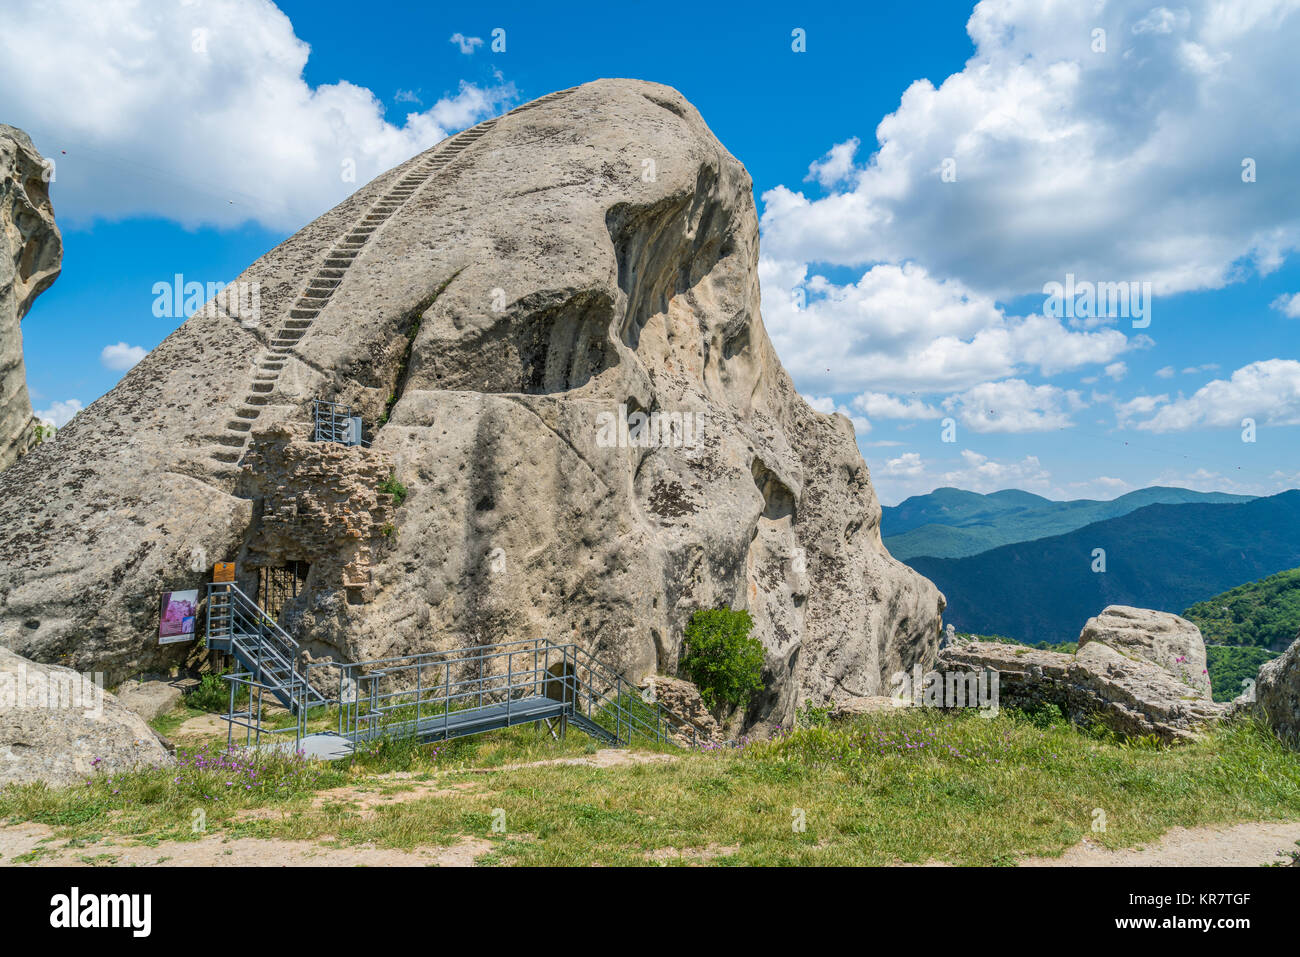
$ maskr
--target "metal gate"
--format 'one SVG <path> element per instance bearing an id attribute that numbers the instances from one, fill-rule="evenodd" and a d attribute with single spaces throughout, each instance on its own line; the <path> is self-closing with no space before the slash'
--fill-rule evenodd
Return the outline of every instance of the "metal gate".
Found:
<path id="1" fill-rule="evenodd" d="M 309 562 L 293 561 L 281 566 L 266 566 L 259 569 L 258 596 L 258 605 L 271 617 L 278 620 L 285 606 L 294 600 L 304 587 L 310 567 Z"/>

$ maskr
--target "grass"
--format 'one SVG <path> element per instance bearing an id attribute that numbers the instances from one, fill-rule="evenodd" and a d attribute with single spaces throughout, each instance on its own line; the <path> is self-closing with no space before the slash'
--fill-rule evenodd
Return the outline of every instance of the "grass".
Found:
<path id="1" fill-rule="evenodd" d="M 904 709 L 842 723 L 821 723 L 733 751 L 675 753 L 675 760 L 602 767 L 557 764 L 519 767 L 521 763 L 593 752 L 597 745 L 574 729 L 563 743 L 526 726 L 431 747 L 393 740 L 333 766 L 269 755 L 228 768 L 211 751 L 176 768 L 102 776 L 61 792 L 33 784 L 0 789 L 0 820 L 47 823 L 61 840 L 191 841 L 193 812 L 202 807 L 209 833 L 409 848 L 452 844 L 467 834 L 487 838 L 495 846 L 484 862 L 532 865 L 647 864 L 665 849 L 678 849 L 665 864 L 707 858 L 711 864 L 881 864 L 935 860 L 964 864 L 1006 864 L 1025 854 L 1057 854 L 1084 838 L 1119 848 L 1149 841 L 1170 827 L 1300 818 L 1300 759 L 1264 730 L 1244 721 L 1222 726 L 1198 743 L 1172 749 L 1085 733 L 1059 721 L 1008 713 L 989 720 L 974 714 Z M 313 801 L 319 791 L 347 786 L 358 791 L 411 789 L 419 780 L 466 787 L 452 796 L 422 796 L 361 812 L 347 803 Z M 1097 808 L 1105 812 L 1106 831 L 1092 831 Z M 242 812 L 269 806 L 283 813 L 252 817 Z M 506 833 L 493 832 L 494 815 L 504 812 Z"/>

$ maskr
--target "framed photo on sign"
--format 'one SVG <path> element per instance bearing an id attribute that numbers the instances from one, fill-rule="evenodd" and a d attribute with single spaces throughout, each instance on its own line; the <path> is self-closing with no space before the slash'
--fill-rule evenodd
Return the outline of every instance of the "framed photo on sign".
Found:
<path id="1" fill-rule="evenodd" d="M 160 644 L 180 642 L 192 639 L 195 633 L 198 598 L 198 589 L 163 593 L 159 630 Z"/>

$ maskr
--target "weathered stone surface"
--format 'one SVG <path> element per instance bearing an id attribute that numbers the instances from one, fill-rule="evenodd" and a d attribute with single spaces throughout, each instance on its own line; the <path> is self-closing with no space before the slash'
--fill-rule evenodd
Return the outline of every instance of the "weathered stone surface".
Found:
<path id="1" fill-rule="evenodd" d="M 697 686 L 690 681 L 661 675 L 649 675 L 642 681 L 640 687 L 643 692 L 648 692 L 651 700 L 663 706 L 675 718 L 683 720 L 694 730 L 694 734 L 682 733 L 672 735 L 680 747 L 718 745 L 723 739 L 722 729 L 704 702 Z"/>
<path id="2" fill-rule="evenodd" d="M 180 703 L 183 693 L 182 687 L 176 682 L 155 679 L 145 680 L 132 680 L 121 683 L 115 694 L 118 702 L 121 706 L 138 715 L 147 722 L 171 711 Z"/>
<path id="3" fill-rule="evenodd" d="M 1198 627 L 1192 622 L 1171 613 L 1119 605 L 1110 605 L 1099 615 L 1089 619 L 1082 630 L 1078 640 L 1079 649 L 1092 642 L 1100 642 L 1127 656 L 1150 662 L 1182 680 L 1208 701 L 1212 696 L 1204 642 Z"/>
<path id="4" fill-rule="evenodd" d="M 1229 707 L 1201 697 L 1179 678 L 1150 662 L 1126 656 L 1100 641 L 1087 644 L 1075 655 L 1040 650 L 1012 644 L 975 641 L 951 645 L 939 652 L 937 669 L 993 670 L 999 673 L 999 706 L 1029 711 L 1050 702 L 1076 723 L 1099 722 L 1118 733 L 1130 736 L 1153 735 L 1170 744 L 1189 740 L 1208 723 L 1224 717 Z"/>
<path id="5" fill-rule="evenodd" d="M 370 594 L 355 602 L 337 582 L 312 586 L 303 636 L 317 651 L 354 659 L 538 635 L 579 643 L 631 677 L 676 671 L 682 627 L 694 609 L 724 605 L 749 609 L 766 650 L 767 691 L 750 707 L 750 724 L 789 723 L 797 701 L 879 694 L 891 673 L 934 660 L 944 600 L 932 584 L 889 556 L 879 540 L 880 509 L 848 419 L 817 414 L 800 398 L 772 348 L 759 315 L 758 232 L 750 179 L 687 101 L 668 86 L 604 79 L 525 107 L 447 142 L 376 180 L 251 265 L 237 281 L 259 284 L 260 313 L 208 309 L 191 318 L 49 444 L 0 478 L 0 642 L 41 659 L 62 656 L 129 674 L 183 652 L 156 646 L 157 591 L 200 584 L 204 562 L 246 556 L 266 502 L 239 480 L 245 436 L 308 418 L 312 397 L 336 398 L 362 413 L 375 450 L 388 456 L 410 495 L 394 515 L 395 532 L 373 558 Z M 657 413 L 672 429 L 639 428 L 638 414 Z"/>
<path id="6" fill-rule="evenodd" d="M 310 565 L 301 601 L 293 602 L 286 611 L 286 624 L 303 636 L 316 630 L 319 615 L 332 616 L 338 602 L 331 597 L 322 603 L 310 599 L 344 594 L 351 601 L 363 601 L 372 596 L 371 562 L 395 532 L 393 497 L 379 488 L 392 472 L 391 458 L 380 450 L 310 440 L 311 428 L 298 423 L 275 425 L 254 436 L 238 487 L 239 494 L 259 504 L 237 564 L 245 593 L 253 594 L 259 569 L 300 562 Z"/>
<path id="7" fill-rule="evenodd" d="M 38 421 L 34 417 L 27 388 L 20 322 L 37 296 L 52 284 L 61 271 L 62 244 L 48 193 L 48 174 L 43 160 L 24 131 L 0 123 L 0 470 L 6 469 L 36 443 Z"/>
<path id="8" fill-rule="evenodd" d="M 123 706 L 114 696 L 104 691 L 98 709 L 93 694 L 87 694 L 80 675 L 70 669 L 31 662 L 0 647 L 0 785 L 44 781 L 54 787 L 80 783 L 98 771 L 109 773 L 169 764 L 174 760 L 142 717 Z"/>
<path id="9" fill-rule="evenodd" d="M 1300 634 L 1283 654 L 1261 666 L 1255 683 L 1255 698 L 1251 712 L 1275 731 L 1280 738 L 1294 748 L 1300 749 Z"/>

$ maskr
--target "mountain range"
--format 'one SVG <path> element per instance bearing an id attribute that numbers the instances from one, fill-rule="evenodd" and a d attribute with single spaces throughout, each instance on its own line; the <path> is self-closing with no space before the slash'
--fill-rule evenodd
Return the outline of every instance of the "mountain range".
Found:
<path id="1" fill-rule="evenodd" d="M 1110 604 L 1127 604 L 1177 613 L 1229 589 L 1300 565 L 1300 490 L 1291 490 L 1273 496 L 1233 502 L 1184 501 L 1178 504 L 1152 504 L 1060 534 L 1008 544 L 961 558 L 911 557 L 906 563 L 935 582 L 948 598 L 945 620 L 962 632 L 1001 635 L 1032 643 L 1075 640 L 1084 622 Z M 1039 497 L 1017 492 L 980 497 L 1023 503 Z M 943 495 L 969 505 L 971 499 Z"/>
<path id="2" fill-rule="evenodd" d="M 1066 533 L 1098 521 L 1120 517 L 1152 504 L 1233 503 L 1247 502 L 1253 497 L 1214 492 L 1206 493 L 1186 489 L 1157 486 L 1136 490 L 1108 501 L 1085 499 L 1066 501 L 1054 501 L 1026 491 L 1011 489 L 985 494 L 948 487 L 939 488 L 929 494 L 910 497 L 897 506 L 883 508 L 882 527 L 885 544 L 891 554 L 903 561 L 919 556 L 957 558 L 974 555 L 998 546 Z"/>

